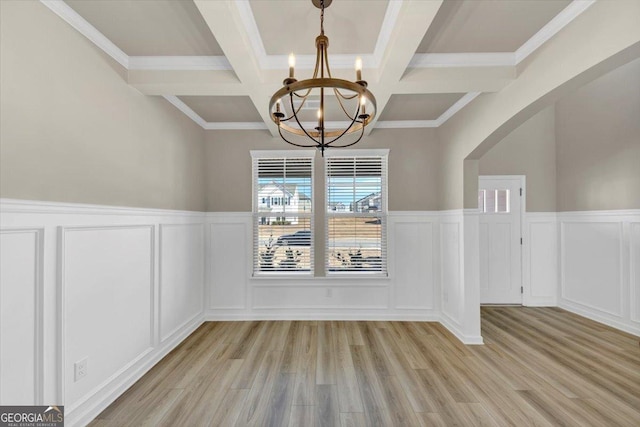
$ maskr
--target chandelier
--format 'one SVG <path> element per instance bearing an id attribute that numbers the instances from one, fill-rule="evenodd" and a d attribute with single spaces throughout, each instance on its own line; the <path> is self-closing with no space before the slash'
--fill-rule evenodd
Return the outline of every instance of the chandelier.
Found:
<path id="1" fill-rule="evenodd" d="M 312 78 L 298 81 L 294 76 L 295 58 L 292 53 L 289 57 L 289 76 L 283 82 L 283 87 L 272 96 L 269 106 L 270 116 L 277 126 L 281 137 L 286 142 L 297 147 L 318 148 L 323 154 L 326 148 L 345 148 L 358 143 L 363 137 L 365 128 L 374 118 L 376 111 L 376 99 L 367 88 L 367 82 L 362 79 L 362 60 L 358 57 L 355 64 L 356 74 L 356 82 L 332 77 L 327 52 L 329 41 L 324 32 L 324 10 L 331 4 L 332 0 L 312 0 L 313 5 L 320 9 L 320 35 L 316 37 L 316 60 Z M 319 101 L 319 105 L 312 122 L 304 121 L 305 110 L 313 109 L 312 105 Z M 328 113 L 342 117 L 337 121 L 325 121 Z M 347 135 L 354 135 L 350 138 L 341 139 Z M 326 103 L 331 100 L 331 106 Z"/>

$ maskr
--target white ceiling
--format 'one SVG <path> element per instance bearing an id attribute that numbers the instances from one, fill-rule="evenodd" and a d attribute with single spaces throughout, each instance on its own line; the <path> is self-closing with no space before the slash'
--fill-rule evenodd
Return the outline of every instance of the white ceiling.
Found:
<path id="1" fill-rule="evenodd" d="M 268 101 L 287 75 L 287 53 L 296 53 L 296 78 L 309 78 L 315 59 L 314 39 L 319 33 L 320 11 L 307 0 L 157 0 L 151 1 L 129 0 L 40 0 L 125 67 L 129 84 L 147 95 L 161 95 L 206 129 L 269 129 L 274 135 L 278 132 L 270 119 Z M 516 65 L 587 8 L 594 0 L 405 0 L 335 0 L 325 12 L 325 33 L 330 39 L 329 58 L 334 76 L 354 80 L 353 62 L 359 55 L 364 61 L 363 75 L 377 99 L 378 109 L 373 127 L 437 127 L 483 92 L 494 92 L 509 84 L 518 74 Z M 327 120 L 340 120 L 339 107 L 327 109 Z M 305 111 L 308 120 L 314 120 L 314 110 Z"/>
<path id="2" fill-rule="evenodd" d="M 65 2 L 128 55 L 135 56 L 223 55 L 223 53 L 195 5 L 192 1 L 160 0 L 147 1 L 133 0 L 69 0 Z"/>

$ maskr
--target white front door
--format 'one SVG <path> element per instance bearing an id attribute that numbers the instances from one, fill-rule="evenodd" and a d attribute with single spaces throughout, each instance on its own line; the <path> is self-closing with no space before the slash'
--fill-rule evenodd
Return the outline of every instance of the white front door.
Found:
<path id="1" fill-rule="evenodd" d="M 480 235 L 480 296 L 482 304 L 522 304 L 521 229 L 522 201 L 524 186 L 524 176 L 480 176 L 479 181 Z"/>

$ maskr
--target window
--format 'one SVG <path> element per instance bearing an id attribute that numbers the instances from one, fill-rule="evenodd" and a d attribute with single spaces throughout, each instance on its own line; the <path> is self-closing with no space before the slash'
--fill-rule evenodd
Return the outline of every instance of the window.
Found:
<path id="1" fill-rule="evenodd" d="M 510 189 L 503 189 L 489 190 L 481 189 L 478 193 L 478 206 L 481 213 L 510 213 Z"/>
<path id="2" fill-rule="evenodd" d="M 326 186 L 326 244 L 325 263 L 327 275 L 339 273 L 370 273 L 387 274 L 386 247 L 387 199 L 387 164 L 388 150 L 337 150 L 325 154 Z"/>
<path id="3" fill-rule="evenodd" d="M 253 267 L 254 275 L 280 273 L 304 273 L 311 274 L 313 269 L 313 239 L 312 230 L 313 216 L 312 191 L 313 161 L 314 151 L 300 150 L 298 151 L 252 151 L 253 173 L 253 212 L 254 230 Z"/>

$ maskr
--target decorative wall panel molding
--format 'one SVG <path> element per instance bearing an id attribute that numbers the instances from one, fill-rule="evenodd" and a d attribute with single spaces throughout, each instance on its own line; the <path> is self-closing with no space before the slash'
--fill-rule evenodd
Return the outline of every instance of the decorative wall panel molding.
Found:
<path id="1" fill-rule="evenodd" d="M 0 398 L 3 404 L 65 404 L 66 426 L 85 425 L 112 402 L 202 323 L 202 298 L 204 267 L 204 213 L 77 204 L 0 199 L 1 231 L 0 283 L 3 295 L 0 311 L 2 332 L 0 368 L 1 378 Z M 75 364 L 86 359 L 86 376 L 75 376 Z M 19 353 L 5 355 L 14 341 L 22 343 Z M 14 378 L 4 369 L 8 362 L 20 378 Z M 7 387 L 12 387 L 12 401 L 3 399 Z M 164 315 L 161 322 L 161 295 L 164 295 Z M 16 318 L 11 307 L 19 308 L 22 317 Z M 16 359 L 31 369 L 19 369 Z M 6 321 L 5 316 L 11 316 L 18 324 Z"/>

